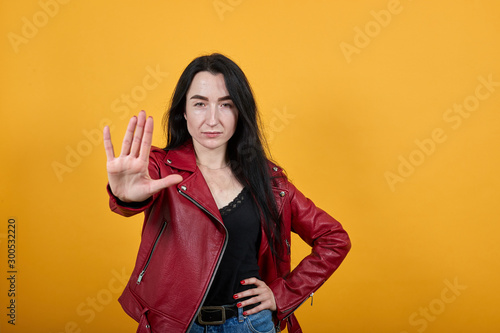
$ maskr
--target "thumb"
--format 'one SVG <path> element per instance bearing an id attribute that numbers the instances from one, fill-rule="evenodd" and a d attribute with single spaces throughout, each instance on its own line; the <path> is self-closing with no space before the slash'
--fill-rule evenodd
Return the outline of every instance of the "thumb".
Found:
<path id="1" fill-rule="evenodd" d="M 173 174 L 157 180 L 153 180 L 150 188 L 153 194 L 161 190 L 177 184 L 181 182 L 183 180 L 182 176 L 181 176 L 177 174 Z"/>

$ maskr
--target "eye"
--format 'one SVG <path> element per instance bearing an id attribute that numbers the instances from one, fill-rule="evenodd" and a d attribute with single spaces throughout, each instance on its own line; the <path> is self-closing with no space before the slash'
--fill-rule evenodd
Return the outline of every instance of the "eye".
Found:
<path id="1" fill-rule="evenodd" d="M 233 107 L 232 103 L 223 103 L 222 102 L 221 107 L 226 108 L 231 108 Z"/>
<path id="2" fill-rule="evenodd" d="M 205 103 L 201 102 L 197 102 L 193 105 L 196 107 L 204 107 L 205 105 Z"/>

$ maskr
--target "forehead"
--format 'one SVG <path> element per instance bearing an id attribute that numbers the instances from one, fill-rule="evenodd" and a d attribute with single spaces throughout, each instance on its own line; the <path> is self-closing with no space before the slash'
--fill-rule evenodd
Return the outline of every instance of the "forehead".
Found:
<path id="1" fill-rule="evenodd" d="M 193 78 L 192 82 L 188 90 L 187 95 L 188 100 L 192 95 L 199 95 L 207 97 L 213 97 L 217 98 L 229 95 L 225 83 L 223 74 L 213 74 L 207 71 L 203 71 L 197 73 Z"/>

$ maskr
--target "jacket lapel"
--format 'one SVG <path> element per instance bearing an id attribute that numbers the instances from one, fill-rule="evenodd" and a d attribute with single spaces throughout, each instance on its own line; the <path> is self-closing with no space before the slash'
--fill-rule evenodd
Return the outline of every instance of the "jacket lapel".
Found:
<path id="1" fill-rule="evenodd" d="M 179 170 L 179 174 L 185 179 L 177 185 L 177 190 L 185 194 L 213 216 L 221 222 L 222 222 L 222 218 L 208 186 L 201 172 L 196 165 L 196 159 L 193 145 L 191 141 L 189 141 L 177 149 L 168 151 L 164 158 L 164 163 L 173 168 Z"/>

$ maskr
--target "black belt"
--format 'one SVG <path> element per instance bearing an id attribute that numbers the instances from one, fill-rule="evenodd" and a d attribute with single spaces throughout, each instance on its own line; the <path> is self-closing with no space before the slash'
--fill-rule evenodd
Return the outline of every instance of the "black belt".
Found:
<path id="1" fill-rule="evenodd" d="M 219 325 L 224 324 L 226 320 L 233 317 L 238 315 L 238 309 L 236 305 L 229 305 L 227 306 L 203 306 L 199 312 L 196 319 L 196 323 L 200 325 Z M 260 304 L 260 303 L 248 305 L 242 309 L 245 311 L 247 311 Z"/>
<path id="2" fill-rule="evenodd" d="M 202 325 L 219 325 L 223 324 L 228 319 L 237 315 L 238 313 L 238 309 L 236 305 L 232 305 L 230 306 L 203 306 L 199 312 L 196 321 L 197 324 Z"/>

